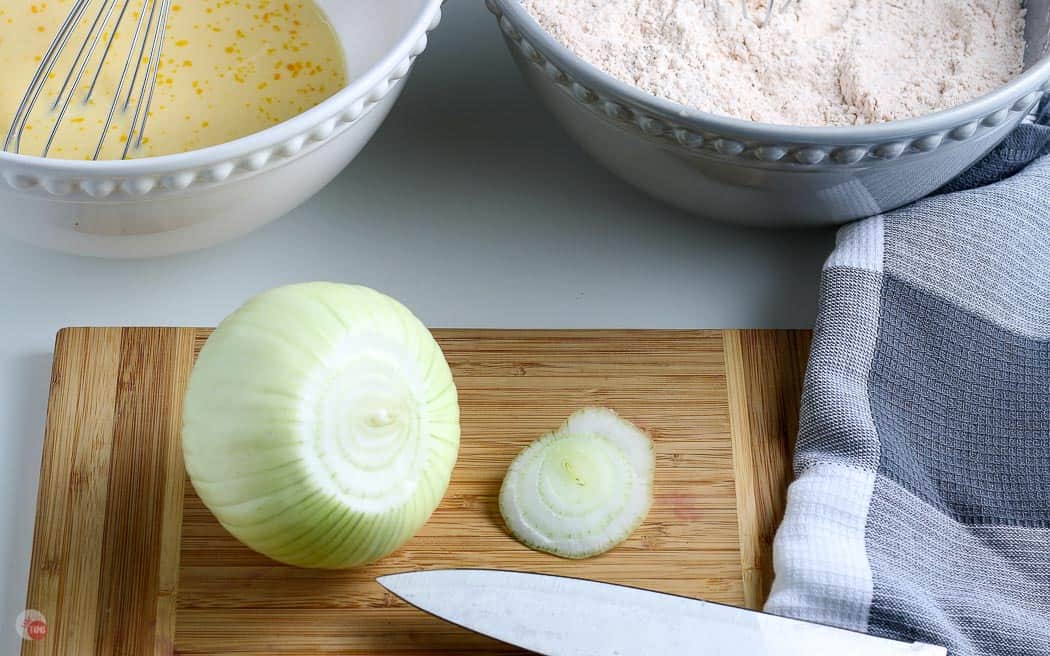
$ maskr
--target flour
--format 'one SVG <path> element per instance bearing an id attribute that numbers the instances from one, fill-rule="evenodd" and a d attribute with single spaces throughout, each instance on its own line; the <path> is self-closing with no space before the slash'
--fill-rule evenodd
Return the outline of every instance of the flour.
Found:
<path id="1" fill-rule="evenodd" d="M 651 93 L 696 109 L 760 122 L 796 125 L 858 125 L 909 118 L 958 105 L 1002 86 L 1021 72 L 1024 49 L 1024 10 L 1017 0 L 791 0 L 762 28 L 743 16 L 738 0 L 521 0 L 524 5 L 547 31 L 584 59 L 619 79 Z M 764 17 L 766 0 L 748 0 L 752 19 Z"/>

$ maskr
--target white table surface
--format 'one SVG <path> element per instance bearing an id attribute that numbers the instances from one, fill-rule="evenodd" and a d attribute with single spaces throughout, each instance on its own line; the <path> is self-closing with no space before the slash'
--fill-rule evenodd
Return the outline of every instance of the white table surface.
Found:
<path id="1" fill-rule="evenodd" d="M 705 222 L 660 204 L 624 185 L 578 150 L 530 94 L 505 51 L 494 22 L 479 0 L 453 0 L 394 113 L 362 155 L 324 192 L 286 218 L 236 242 L 198 253 L 151 261 L 104 261 L 52 254 L 0 237 L 0 653 L 13 653 L 15 616 L 24 607 L 53 340 L 57 330 L 68 325 L 212 325 L 254 293 L 285 283 L 320 279 L 360 283 L 381 289 L 407 303 L 428 325 L 444 327 L 601 328 L 810 327 L 814 313 L 820 265 L 833 243 L 833 232 L 749 230 Z"/>

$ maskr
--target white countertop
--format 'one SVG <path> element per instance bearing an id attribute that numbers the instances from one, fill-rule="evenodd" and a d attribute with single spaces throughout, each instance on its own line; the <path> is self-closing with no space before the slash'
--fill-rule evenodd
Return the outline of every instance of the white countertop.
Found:
<path id="1" fill-rule="evenodd" d="M 592 328 L 809 327 L 815 311 L 820 266 L 834 240 L 832 231 L 785 232 L 745 229 L 708 223 L 662 205 L 624 185 L 575 147 L 527 90 L 505 50 L 493 20 L 478 0 L 457 0 L 446 5 L 446 15 L 392 116 L 359 158 L 319 196 L 284 219 L 237 242 L 195 254 L 150 261 L 103 261 L 47 253 L 0 237 L 0 565 L 0 653 L 17 643 L 15 616 L 24 607 L 53 340 L 57 330 L 68 325 L 212 325 L 254 293 L 284 283 L 319 279 L 369 284 L 401 299 L 429 325 L 444 327 Z"/>

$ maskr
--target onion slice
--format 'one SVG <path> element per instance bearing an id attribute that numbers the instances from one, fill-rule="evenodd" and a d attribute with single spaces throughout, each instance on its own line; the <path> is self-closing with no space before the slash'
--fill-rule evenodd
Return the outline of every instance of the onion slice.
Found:
<path id="1" fill-rule="evenodd" d="M 457 393 L 448 364 L 431 334 L 409 310 L 391 298 L 365 287 L 311 282 L 274 289 L 257 296 L 221 323 L 203 347 L 189 381 L 184 403 L 183 446 L 186 467 L 197 494 L 227 530 L 251 548 L 278 561 L 305 567 L 346 568 L 373 562 L 403 545 L 426 521 L 446 491 L 458 451 L 460 431 Z"/>
<path id="2" fill-rule="evenodd" d="M 520 542 L 534 549 L 573 559 L 587 558 L 603 553 L 623 542 L 643 521 L 651 505 L 655 462 L 652 442 L 647 434 L 608 408 L 586 408 L 573 413 L 559 429 L 536 440 L 516 457 L 504 478 L 499 497 L 500 511 L 509 530 Z"/>

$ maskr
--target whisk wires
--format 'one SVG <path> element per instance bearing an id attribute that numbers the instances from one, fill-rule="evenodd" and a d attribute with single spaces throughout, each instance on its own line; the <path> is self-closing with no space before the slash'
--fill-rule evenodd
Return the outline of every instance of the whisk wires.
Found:
<path id="1" fill-rule="evenodd" d="M 134 5 L 139 5 L 139 14 L 117 86 L 92 157 L 95 161 L 100 158 L 118 112 L 133 115 L 120 158 L 126 159 L 132 147 L 138 148 L 142 146 L 153 100 L 162 55 L 167 21 L 174 0 L 110 0 L 101 0 L 62 81 L 61 86 L 50 107 L 54 119 L 41 155 L 48 156 L 75 98 L 83 93 L 80 103 L 87 105 L 96 92 L 102 72 L 110 61 L 120 28 Z M 49 80 L 56 79 L 55 68 L 87 17 L 93 16 L 88 11 L 97 0 L 76 0 L 41 60 L 18 108 L 4 142 L 4 151 L 21 152 L 24 133 L 31 116 L 38 105 Z M 93 63 L 95 67 L 88 88 L 84 91 L 80 84 Z M 101 55 L 95 56 L 101 45 Z"/>

